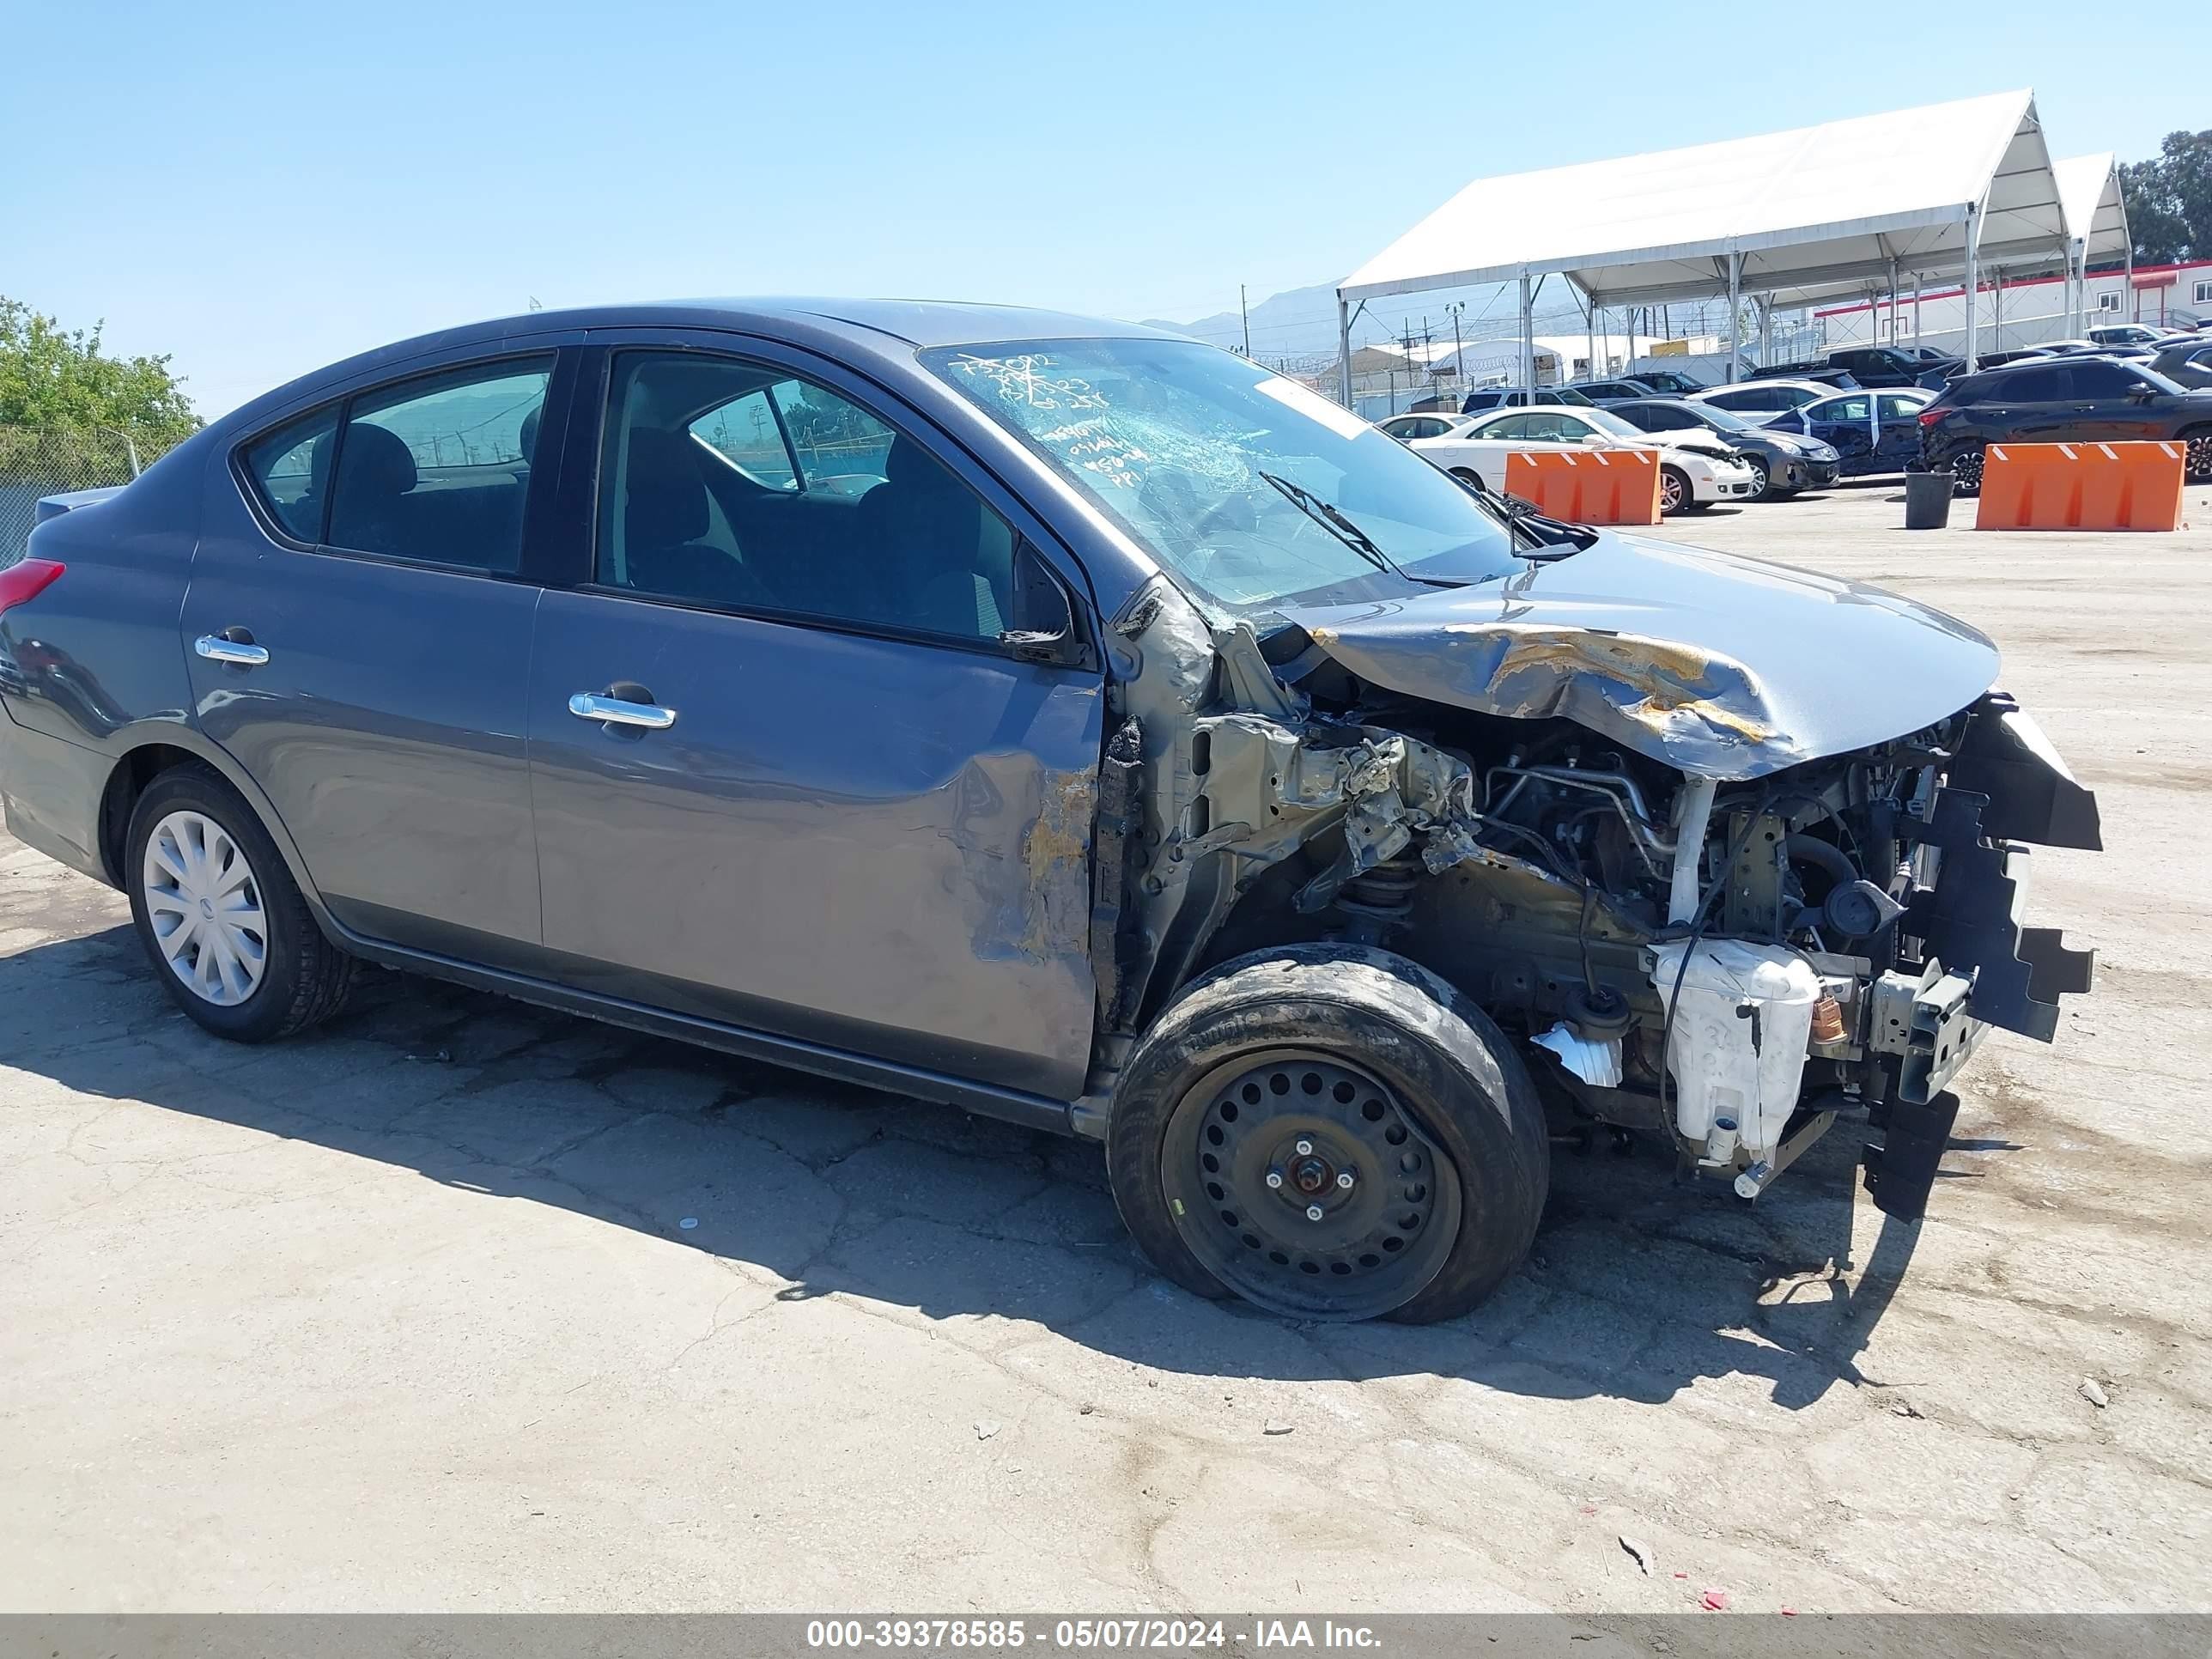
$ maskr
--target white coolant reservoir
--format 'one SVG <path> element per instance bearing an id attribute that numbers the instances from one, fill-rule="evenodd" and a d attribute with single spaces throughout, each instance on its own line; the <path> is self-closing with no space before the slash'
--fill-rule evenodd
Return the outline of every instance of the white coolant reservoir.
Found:
<path id="1" fill-rule="evenodd" d="M 1798 1099 L 1814 1005 L 1821 994 L 1820 977 L 1801 956 L 1783 947 L 1723 940 L 1698 943 L 1684 971 L 1686 941 L 1658 945 L 1653 982 L 1663 1008 L 1674 997 L 1678 973 L 1681 984 L 1668 1050 L 1679 1133 L 1701 1146 L 1714 1143 L 1716 1119 L 1733 1120 L 1744 1162 L 1755 1162 L 1773 1153 Z"/>

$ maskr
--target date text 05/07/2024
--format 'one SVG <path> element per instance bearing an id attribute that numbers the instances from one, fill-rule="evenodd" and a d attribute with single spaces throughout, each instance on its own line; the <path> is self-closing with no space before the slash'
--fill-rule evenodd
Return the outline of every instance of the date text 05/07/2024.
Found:
<path id="1" fill-rule="evenodd" d="M 1376 1650 L 1381 1642 L 1370 1626 L 1321 1620 L 1257 1620 L 1232 1625 L 1222 1620 L 1147 1618 L 1034 1620 L 971 1617 L 809 1620 L 805 1644 L 813 1650 L 1002 1650 L 1034 1648 L 1048 1651 L 1138 1650 L 1328 1649 Z"/>

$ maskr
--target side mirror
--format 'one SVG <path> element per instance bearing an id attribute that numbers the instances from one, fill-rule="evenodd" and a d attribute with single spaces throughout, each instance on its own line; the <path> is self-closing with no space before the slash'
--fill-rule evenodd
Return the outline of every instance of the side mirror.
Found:
<path id="1" fill-rule="evenodd" d="M 2146 384 L 2138 382 L 2131 386 L 2127 395 L 2131 402 L 2149 402 L 2155 394 L 2154 388 Z"/>
<path id="2" fill-rule="evenodd" d="M 1018 660 L 1054 666 L 1088 669 L 1096 665 L 1096 657 L 1079 629 L 1073 605 L 1054 571 L 1027 541 L 1018 541 L 1012 567 L 1011 626 L 1000 634 L 998 641 Z"/>

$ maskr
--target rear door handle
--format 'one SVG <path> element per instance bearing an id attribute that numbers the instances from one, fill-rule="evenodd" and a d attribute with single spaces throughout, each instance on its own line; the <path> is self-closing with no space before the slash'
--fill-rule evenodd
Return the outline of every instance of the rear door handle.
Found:
<path id="1" fill-rule="evenodd" d="M 652 703 L 627 701 L 604 695 L 578 692 L 568 698 L 568 712 L 580 718 L 603 723 L 661 731 L 673 726 L 678 716 L 674 709 Z"/>
<path id="2" fill-rule="evenodd" d="M 270 653 L 266 648 L 247 639 L 237 640 L 216 635 L 202 635 L 195 642 L 195 651 L 201 657 L 217 662 L 247 666 L 263 665 L 269 662 Z M 243 633 L 244 629 L 234 629 L 233 632 Z"/>

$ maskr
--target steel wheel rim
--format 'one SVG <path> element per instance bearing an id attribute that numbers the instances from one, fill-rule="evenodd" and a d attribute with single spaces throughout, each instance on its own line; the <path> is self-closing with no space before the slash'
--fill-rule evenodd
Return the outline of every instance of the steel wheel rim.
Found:
<path id="1" fill-rule="evenodd" d="M 1459 1233 L 1462 1198 L 1456 1170 L 1393 1090 L 1364 1071 L 1311 1050 L 1277 1049 L 1226 1061 L 1186 1093 L 1170 1118 L 1163 1148 L 1163 1185 L 1180 1236 L 1199 1261 L 1224 1285 L 1259 1307 L 1297 1316 L 1349 1320 L 1384 1315 L 1410 1301 L 1440 1273 Z M 1267 1184 L 1270 1170 L 1282 1177 L 1279 1187 Z"/>
<path id="2" fill-rule="evenodd" d="M 203 813 L 181 809 L 161 818 L 147 841 L 142 867 L 142 893 L 157 951 L 180 983 L 202 1000 L 218 1006 L 240 1006 L 257 992 L 266 973 L 267 936 L 262 891 L 242 848 L 222 825 Z"/>

